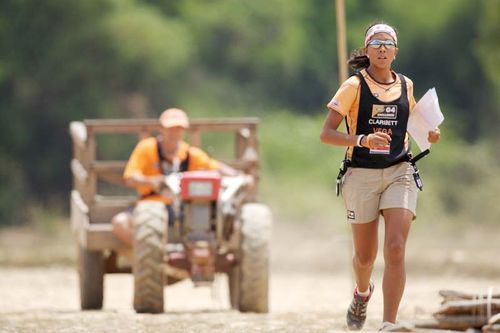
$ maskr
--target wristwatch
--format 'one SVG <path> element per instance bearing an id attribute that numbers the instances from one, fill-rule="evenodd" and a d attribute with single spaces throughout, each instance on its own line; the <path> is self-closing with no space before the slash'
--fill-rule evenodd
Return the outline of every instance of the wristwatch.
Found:
<path id="1" fill-rule="evenodd" d="M 357 136 L 356 145 L 358 147 L 363 147 L 361 143 L 364 136 L 365 138 L 365 135 L 363 134 Z"/>

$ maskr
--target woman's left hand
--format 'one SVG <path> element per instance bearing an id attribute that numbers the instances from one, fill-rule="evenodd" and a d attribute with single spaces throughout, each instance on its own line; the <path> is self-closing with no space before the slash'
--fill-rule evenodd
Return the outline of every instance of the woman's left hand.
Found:
<path id="1" fill-rule="evenodd" d="M 440 132 L 439 128 L 437 128 L 428 132 L 428 141 L 431 143 L 435 143 L 439 141 L 440 139 Z"/>

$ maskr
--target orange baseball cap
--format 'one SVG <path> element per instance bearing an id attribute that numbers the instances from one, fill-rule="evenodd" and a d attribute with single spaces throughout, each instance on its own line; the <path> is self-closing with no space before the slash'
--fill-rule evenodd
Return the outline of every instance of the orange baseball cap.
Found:
<path id="1" fill-rule="evenodd" d="M 169 108 L 163 112 L 160 116 L 159 120 L 162 127 L 167 128 L 179 126 L 185 128 L 189 128 L 189 120 L 186 114 L 183 110 L 176 108 Z"/>

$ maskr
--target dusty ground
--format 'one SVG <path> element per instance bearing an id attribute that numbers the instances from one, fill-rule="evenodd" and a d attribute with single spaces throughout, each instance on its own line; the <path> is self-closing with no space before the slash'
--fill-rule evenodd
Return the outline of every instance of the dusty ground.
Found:
<path id="1" fill-rule="evenodd" d="M 243 314 L 229 310 L 225 277 L 219 276 L 214 287 L 194 288 L 189 281 L 178 284 L 165 289 L 166 303 L 166 313 L 159 315 L 138 315 L 131 310 L 132 280 L 130 275 L 110 275 L 106 277 L 104 310 L 80 312 L 79 307 L 77 274 L 73 268 L 62 265 L 38 267 L 16 267 L 4 265 L 0 270 L 0 332 L 216 332 L 333 332 L 345 330 L 345 311 L 351 297 L 352 285 L 349 263 L 349 240 L 346 234 L 347 229 L 300 227 L 296 225 L 279 226 L 275 228 L 272 250 L 273 260 L 271 282 L 270 313 L 265 315 Z M 498 286 L 499 269 L 491 266 L 498 265 L 497 257 L 499 246 L 488 241 L 488 233 L 475 229 L 457 236 L 452 234 L 443 242 L 424 230 L 417 230 L 408 247 L 408 274 L 407 287 L 400 311 L 400 320 L 411 321 L 417 318 L 427 318 L 439 305 L 438 289 L 445 289 L 484 292 L 491 286 Z M 377 330 L 380 323 L 382 312 L 381 278 L 382 264 L 379 259 L 374 272 L 376 291 L 368 309 L 369 318 L 365 330 Z"/>

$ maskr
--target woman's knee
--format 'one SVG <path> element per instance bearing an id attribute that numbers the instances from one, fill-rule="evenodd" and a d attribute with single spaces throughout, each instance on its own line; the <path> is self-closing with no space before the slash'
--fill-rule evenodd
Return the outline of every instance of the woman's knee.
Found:
<path id="1" fill-rule="evenodd" d="M 355 252 L 354 259 L 358 267 L 363 268 L 367 268 L 373 266 L 374 263 L 376 258 L 376 253 L 365 253 Z"/>
<path id="2" fill-rule="evenodd" d="M 400 265 L 404 263 L 405 251 L 405 243 L 402 241 L 390 241 L 385 245 L 384 250 L 384 255 L 385 263 L 391 265 Z"/>

